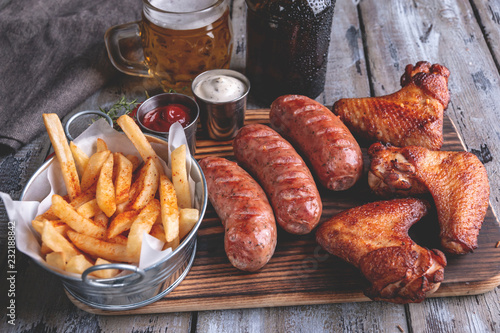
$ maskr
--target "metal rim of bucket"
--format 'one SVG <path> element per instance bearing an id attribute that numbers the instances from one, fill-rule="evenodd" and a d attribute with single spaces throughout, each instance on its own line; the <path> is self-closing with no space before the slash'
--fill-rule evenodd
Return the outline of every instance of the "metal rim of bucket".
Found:
<path id="1" fill-rule="evenodd" d="M 90 286 L 99 288 L 100 287 L 106 287 L 104 288 L 112 287 L 114 288 L 123 287 L 139 283 L 146 277 L 146 272 L 142 269 L 136 266 L 128 264 L 120 263 L 112 263 L 110 264 L 104 264 L 91 266 L 82 273 L 82 279 L 84 283 Z M 138 275 L 138 277 L 132 280 L 118 284 L 111 285 L 100 282 L 105 280 L 89 279 L 89 274 L 99 270 L 104 270 L 106 269 L 114 269 L 130 271 Z"/>
<path id="2" fill-rule="evenodd" d="M 64 126 L 64 128 L 65 134 L 68 140 L 72 141 L 75 139 L 71 136 L 70 131 L 70 125 L 78 118 L 82 116 L 90 114 L 94 114 L 99 116 L 105 118 L 110 126 L 113 127 L 113 123 L 112 119 L 108 115 L 100 111 L 90 110 L 88 111 L 81 111 L 76 113 L 68 119 Z"/>

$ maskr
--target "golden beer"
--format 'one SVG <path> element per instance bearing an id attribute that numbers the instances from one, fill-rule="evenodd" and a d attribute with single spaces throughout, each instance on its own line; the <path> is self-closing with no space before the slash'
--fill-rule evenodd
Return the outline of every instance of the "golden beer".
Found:
<path id="1" fill-rule="evenodd" d="M 199 74 L 207 70 L 228 68 L 230 63 L 232 48 L 232 28 L 230 20 L 228 0 L 143 0 L 142 21 L 128 23 L 111 27 L 106 31 L 105 38 L 106 46 L 110 60 L 116 68 L 126 74 L 144 77 L 153 77 L 157 79 L 164 91 L 191 94 L 191 82 Z"/>
<path id="2" fill-rule="evenodd" d="M 172 91 L 191 94 L 190 88 L 192 80 L 199 74 L 209 69 L 222 68 L 228 68 L 230 63 L 232 48 L 232 34 L 228 8 L 226 8 L 220 17 L 204 26 L 193 29 L 181 29 L 177 27 L 171 28 L 163 26 L 161 21 L 153 23 L 143 12 L 141 26 L 141 37 L 144 56 L 150 75 L 158 79 L 163 89 L 168 92 Z"/>

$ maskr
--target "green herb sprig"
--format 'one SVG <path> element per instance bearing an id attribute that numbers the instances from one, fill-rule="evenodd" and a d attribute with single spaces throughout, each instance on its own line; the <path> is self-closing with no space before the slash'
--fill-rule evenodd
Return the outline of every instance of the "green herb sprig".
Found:
<path id="1" fill-rule="evenodd" d="M 114 129 L 119 127 L 116 121 L 121 115 L 127 114 L 131 116 L 135 121 L 136 117 L 135 110 L 139 103 L 136 98 L 132 101 L 127 101 L 126 97 L 122 96 L 119 101 L 118 101 L 109 108 L 105 108 L 99 107 L 100 111 L 106 114 L 112 119 Z"/>

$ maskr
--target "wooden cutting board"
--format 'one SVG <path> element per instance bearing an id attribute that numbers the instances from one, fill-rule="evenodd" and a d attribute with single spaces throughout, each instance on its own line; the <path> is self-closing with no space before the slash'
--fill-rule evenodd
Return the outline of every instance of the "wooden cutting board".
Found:
<path id="1" fill-rule="evenodd" d="M 161 300 L 139 309 L 116 312 L 93 309 L 68 295 L 74 304 L 85 311 L 98 314 L 134 314 L 264 307 L 369 301 L 362 291 L 367 282 L 356 268 L 325 252 L 315 243 L 314 234 L 302 236 L 290 235 L 282 230 L 278 231 L 278 243 L 274 256 L 266 266 L 257 273 L 245 273 L 234 268 L 229 262 L 224 252 L 223 229 L 220 221 L 210 204 L 198 233 L 198 247 L 194 263 L 188 275 L 176 289 Z M 500 238 L 500 228 L 497 219 L 489 206 L 478 241 L 478 247 L 473 253 L 461 256 L 447 255 L 448 265 L 445 269 L 445 278 L 439 289 L 432 297 L 438 297 L 480 294 L 491 290 L 500 284 L 500 247 L 495 247 Z M 369 191 L 365 175 L 355 187 L 343 192 L 335 192 L 320 188 L 323 205 L 322 223 L 343 210 L 370 202 L 380 200 Z M 410 235 L 420 245 L 430 248 L 439 248 L 439 231 L 436 212 L 432 212 L 410 229 Z M 212 141 L 198 138 L 196 159 L 211 155 L 234 159 L 230 141 Z M 458 151 L 464 149 L 451 121 L 445 116 L 444 125 L 444 144 L 441 150 Z M 268 109 L 247 111 L 246 123 L 268 123 Z M 365 157 L 365 170 L 369 166 L 365 148 L 363 149 Z"/>

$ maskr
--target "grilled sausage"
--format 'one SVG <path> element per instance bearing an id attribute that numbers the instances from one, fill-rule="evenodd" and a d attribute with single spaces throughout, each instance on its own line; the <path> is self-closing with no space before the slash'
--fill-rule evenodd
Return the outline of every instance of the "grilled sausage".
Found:
<path id="1" fill-rule="evenodd" d="M 274 215 L 266 195 L 258 183 L 244 170 L 235 163 L 224 158 L 212 157 L 206 157 L 199 162 L 206 179 L 209 199 L 225 227 L 225 238 L 224 243 L 226 253 L 232 265 L 237 268 L 246 271 L 256 271 L 265 265 L 270 259 L 274 253 L 277 241 L 277 233 Z"/>
<path id="2" fill-rule="evenodd" d="M 318 224 L 322 211 L 322 202 L 313 177 L 305 163 L 289 142 L 282 138 L 279 134 L 269 127 L 261 124 L 243 126 L 233 141 L 233 150 L 238 163 L 257 179 L 267 194 L 275 214 L 276 220 L 281 227 L 292 234 L 307 234 Z"/>
<path id="3" fill-rule="evenodd" d="M 272 103 L 270 113 L 270 121 L 274 129 L 278 131 L 285 138 L 290 141 L 310 164 L 314 173 L 322 185 L 331 190 L 340 191 L 352 187 L 362 175 L 363 167 L 362 153 L 360 147 L 348 129 L 336 115 L 323 105 L 305 96 L 295 95 L 286 95 L 278 98 Z"/>

